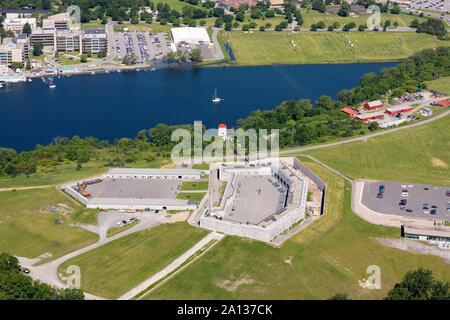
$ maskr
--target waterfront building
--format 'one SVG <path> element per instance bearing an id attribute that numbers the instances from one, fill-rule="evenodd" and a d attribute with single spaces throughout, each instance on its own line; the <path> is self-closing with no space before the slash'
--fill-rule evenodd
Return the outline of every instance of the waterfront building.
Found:
<path id="1" fill-rule="evenodd" d="M 81 35 L 80 31 L 76 30 L 57 30 L 56 33 L 56 46 L 55 50 L 58 52 L 81 52 L 81 46 L 80 48 L 81 42 Z"/>
<path id="2" fill-rule="evenodd" d="M 13 62 L 21 62 L 25 63 L 29 56 L 29 47 L 28 43 L 27 38 L 23 39 L 23 34 L 19 37 L 11 38 L 4 38 L 0 46 L 0 64 L 7 65 L 11 64 Z"/>
<path id="3" fill-rule="evenodd" d="M 208 34 L 206 28 L 198 27 L 182 27 L 180 28 L 172 28 L 171 31 L 173 41 L 176 45 L 180 45 L 182 43 L 192 44 L 209 43 L 210 39 Z"/>
<path id="4" fill-rule="evenodd" d="M 33 44 L 39 41 L 43 43 L 44 47 L 49 47 L 53 49 L 54 49 L 55 45 L 55 38 L 56 30 L 53 28 L 39 28 L 32 30 L 31 39 L 30 38 L 31 45 L 35 45 Z"/>
<path id="5" fill-rule="evenodd" d="M 108 47 L 108 42 L 106 32 L 106 30 L 101 28 L 97 28 L 93 29 L 87 29 L 83 30 L 82 39 L 82 53 L 89 53 L 96 54 L 102 51 L 107 53 Z"/>

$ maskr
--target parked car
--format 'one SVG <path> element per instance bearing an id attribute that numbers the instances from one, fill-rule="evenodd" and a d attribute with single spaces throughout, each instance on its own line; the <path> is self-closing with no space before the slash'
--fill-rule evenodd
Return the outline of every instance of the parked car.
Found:
<path id="1" fill-rule="evenodd" d="M 430 214 L 436 215 L 437 211 L 434 209 L 430 211 Z"/>
<path id="2" fill-rule="evenodd" d="M 413 210 L 412 209 L 408 209 L 405 211 L 409 212 L 413 212 Z"/>

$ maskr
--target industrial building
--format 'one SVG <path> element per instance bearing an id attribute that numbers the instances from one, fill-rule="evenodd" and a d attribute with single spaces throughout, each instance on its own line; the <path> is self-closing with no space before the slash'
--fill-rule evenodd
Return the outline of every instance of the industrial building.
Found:
<path id="1" fill-rule="evenodd" d="M 164 169 L 142 168 L 113 168 L 108 171 L 105 175 L 106 178 L 111 179 L 172 179 L 195 180 L 199 180 L 205 173 L 205 171 L 193 169 Z"/>
<path id="2" fill-rule="evenodd" d="M 210 39 L 208 34 L 206 28 L 198 27 L 182 27 L 180 28 L 172 28 L 171 31 L 173 41 L 176 45 L 180 45 L 182 43 L 194 44 L 209 43 Z"/>
<path id="3" fill-rule="evenodd" d="M 400 113 L 412 111 L 415 108 L 408 106 L 397 106 L 393 107 L 387 108 L 385 112 L 390 115 L 395 115 Z"/>
<path id="4" fill-rule="evenodd" d="M 367 102 L 364 104 L 364 108 L 368 110 L 372 110 L 383 107 L 383 103 L 379 100 L 374 100 L 376 101 Z"/>
<path id="5" fill-rule="evenodd" d="M 358 120 L 363 121 L 365 122 L 383 118 L 385 113 L 383 112 L 385 111 L 381 111 L 377 112 L 373 112 L 364 114 L 357 115 L 354 117 Z"/>

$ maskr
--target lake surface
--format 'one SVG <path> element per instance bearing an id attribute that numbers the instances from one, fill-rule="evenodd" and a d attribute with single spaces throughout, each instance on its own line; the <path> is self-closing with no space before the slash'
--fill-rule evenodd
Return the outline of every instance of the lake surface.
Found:
<path id="1" fill-rule="evenodd" d="M 0 89 L 0 113 L 1 117 L 0 138 L 0 147 L 9 147 L 20 151 L 33 149 L 36 144 L 48 144 L 56 136 L 71 137 L 76 134 L 81 137 L 92 136 L 111 141 L 115 138 L 128 137 L 134 138 L 140 129 L 149 129 L 158 123 L 175 124 L 184 124 L 199 120 L 203 121 L 207 128 L 216 128 L 219 123 L 226 123 L 229 127 L 233 127 L 237 119 L 246 117 L 255 109 L 273 109 L 285 100 L 307 98 L 313 101 L 323 94 L 335 97 L 340 90 L 357 86 L 362 75 L 368 72 L 379 72 L 382 68 L 396 66 L 395 62 L 366 64 L 314 65 L 284 66 L 241 67 L 185 69 L 165 69 L 153 72 L 135 72 L 89 75 L 55 78 L 56 89 L 49 89 L 39 78 L 30 83 L 13 84 Z M 211 102 L 215 87 L 223 102 L 216 104 Z"/>

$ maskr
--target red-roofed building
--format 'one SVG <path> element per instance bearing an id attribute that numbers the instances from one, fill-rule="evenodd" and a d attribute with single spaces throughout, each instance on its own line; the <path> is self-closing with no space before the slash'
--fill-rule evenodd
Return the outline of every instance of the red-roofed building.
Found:
<path id="1" fill-rule="evenodd" d="M 434 104 L 437 105 L 445 107 L 450 105 L 450 100 L 442 100 L 438 101 Z"/>
<path id="2" fill-rule="evenodd" d="M 378 111 L 380 112 L 366 113 L 368 114 L 357 115 L 355 118 L 358 120 L 366 122 L 366 121 L 370 121 L 382 118 L 384 117 L 384 112 L 382 111 Z"/>
<path id="3" fill-rule="evenodd" d="M 396 106 L 398 107 L 393 107 L 386 109 L 386 113 L 392 115 L 394 115 L 400 113 L 412 111 L 415 108 L 408 106 Z"/>
<path id="4" fill-rule="evenodd" d="M 226 128 L 226 125 L 222 123 L 217 126 L 220 128 Z"/>
<path id="5" fill-rule="evenodd" d="M 364 108 L 368 110 L 372 110 L 383 107 L 383 103 L 379 100 L 375 100 L 377 101 L 366 102 L 364 105 Z"/>
<path id="6" fill-rule="evenodd" d="M 341 111 L 353 117 L 354 116 L 358 114 L 358 110 L 357 112 L 355 109 L 344 107 L 346 108 L 341 109 Z"/>

